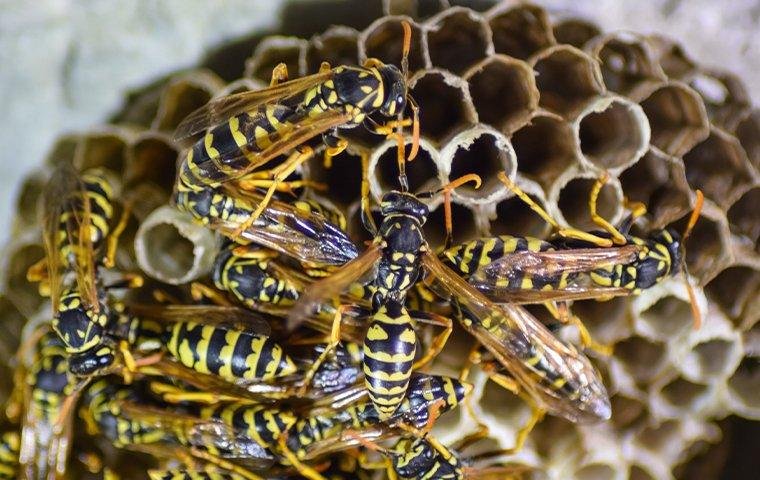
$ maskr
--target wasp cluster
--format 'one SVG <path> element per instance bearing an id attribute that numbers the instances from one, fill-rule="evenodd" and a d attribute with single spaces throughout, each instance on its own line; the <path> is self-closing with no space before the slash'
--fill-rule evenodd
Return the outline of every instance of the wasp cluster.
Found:
<path id="1" fill-rule="evenodd" d="M 595 180 L 604 171 L 610 176 L 599 197 L 600 214 L 614 223 L 624 216 L 624 199 L 647 205 L 649 228 L 672 226 L 681 231 L 694 202 L 693 189 L 703 190 L 706 203 L 686 248 L 688 271 L 697 279 L 704 320 L 702 328 L 694 331 L 686 291 L 677 280 L 662 283 L 637 297 L 619 297 L 605 302 L 577 301 L 572 308 L 599 342 L 615 346 L 613 356 L 594 359 L 605 375 L 613 410 L 610 423 L 585 427 L 550 417 L 537 427 L 514 459 L 535 467 L 548 478 L 671 478 L 674 467 L 690 459 L 696 445 L 720 438 L 715 421 L 731 414 L 760 419 L 759 337 L 760 221 L 754 201 L 760 200 L 760 114 L 754 110 L 741 82 L 729 73 L 701 68 L 680 47 L 665 37 L 605 32 L 585 21 L 557 16 L 531 4 L 508 2 L 480 11 L 455 6 L 413 17 L 390 14 L 361 27 L 334 26 L 307 39 L 288 36 L 264 37 L 240 69 L 242 78 L 224 80 L 209 68 L 180 73 L 135 95 L 112 125 L 60 139 L 51 158 L 72 158 L 77 168 L 105 167 L 120 174 L 124 185 L 140 193 L 133 209 L 141 228 L 126 231 L 124 244 L 135 247 L 118 253 L 121 265 L 139 268 L 158 281 L 180 285 L 209 273 L 218 247 L 214 235 L 168 207 L 180 149 L 170 135 L 183 118 L 212 98 L 266 86 L 274 66 L 284 61 L 294 77 L 315 73 L 323 60 L 335 65 L 356 64 L 371 56 L 395 64 L 401 56 L 402 20 L 412 24 L 410 92 L 421 108 L 420 153 L 406 168 L 411 191 L 435 189 L 464 174 L 477 173 L 484 181 L 480 189 L 462 188 L 453 193 L 454 242 L 501 234 L 547 236 L 551 229 L 496 178 L 502 170 L 563 225 L 587 230 L 593 227 L 586 203 Z M 361 154 L 369 155 L 370 191 L 375 201 L 396 185 L 396 142 L 359 133 L 327 169 L 319 158 L 307 163 L 299 174 L 327 185 L 327 191 L 308 193 L 345 211 L 350 233 L 354 239 L 367 239 L 360 218 Z M 17 203 L 16 237 L 4 255 L 5 288 L 0 355 L 8 359 L 16 347 L 25 317 L 40 318 L 43 300 L 25 280 L 27 268 L 44 254 L 36 233 L 33 212 L 45 181 L 42 173 L 28 178 Z M 508 449 L 530 412 L 522 401 L 480 375 L 474 381 L 475 410 L 490 425 L 492 444 Z M 442 418 L 434 431 L 445 444 L 474 429 L 473 419 L 462 409 Z M 433 247 L 443 244 L 444 206 L 434 199 L 424 234 Z M 439 370 L 457 373 L 465 353 L 455 333 L 437 363 Z"/>

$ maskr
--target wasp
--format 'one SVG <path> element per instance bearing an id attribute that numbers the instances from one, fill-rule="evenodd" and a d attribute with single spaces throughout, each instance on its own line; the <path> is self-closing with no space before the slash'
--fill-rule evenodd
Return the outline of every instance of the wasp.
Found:
<path id="1" fill-rule="evenodd" d="M 588 360 L 573 347 L 557 338 L 526 310 L 512 303 L 496 304 L 441 261 L 424 240 L 421 228 L 429 213 L 428 208 L 418 197 L 408 192 L 394 191 L 385 194 L 381 203 L 382 222 L 373 242 L 363 253 L 325 278 L 309 285 L 289 314 L 289 327 L 293 328 L 305 319 L 326 299 L 334 298 L 369 273 L 373 279 L 375 315 L 368 331 L 364 349 L 366 381 L 371 397 L 385 417 L 403 399 L 403 388 L 410 369 L 415 332 L 399 304 L 407 289 L 413 286 L 423 271 L 436 286 L 441 295 L 457 304 L 466 314 L 461 317 L 462 326 L 490 351 L 507 368 L 530 398 L 544 409 L 574 421 L 606 420 L 610 415 L 609 399 L 598 373 Z M 457 182 L 443 189 L 445 195 Z M 458 183 L 474 179 L 469 175 Z M 447 221 L 447 234 L 452 229 Z"/>
<path id="2" fill-rule="evenodd" d="M 148 472 L 151 480 L 244 480 L 245 477 L 232 473 L 208 471 L 178 470 L 152 470 Z"/>
<path id="3" fill-rule="evenodd" d="M 20 435 L 14 431 L 9 431 L 0 435 L 0 479 L 13 479 L 17 478 L 20 448 Z"/>
<path id="4" fill-rule="evenodd" d="M 592 218 L 603 230 L 588 232 L 571 229 L 561 229 L 556 221 L 526 195 L 502 172 L 498 178 L 558 231 L 548 242 L 530 238 L 503 236 L 477 240 L 445 250 L 441 256 L 474 286 L 493 300 L 501 302 L 536 303 L 637 294 L 680 272 L 686 273 L 684 244 L 698 218 L 703 200 L 702 192 L 697 191 L 696 204 L 682 236 L 672 229 L 653 230 L 644 238 L 629 233 L 634 221 L 646 211 L 642 204 L 636 207 L 616 228 L 596 213 L 596 201 L 607 177 L 600 178 L 594 185 L 589 201 Z M 700 323 L 700 315 L 692 288 L 687 280 L 687 289 L 692 305 L 696 328 Z"/>

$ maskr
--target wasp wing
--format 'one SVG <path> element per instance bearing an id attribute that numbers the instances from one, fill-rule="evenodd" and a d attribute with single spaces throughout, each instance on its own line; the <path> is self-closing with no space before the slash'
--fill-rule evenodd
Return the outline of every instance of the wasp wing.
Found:
<path id="1" fill-rule="evenodd" d="M 319 305 L 338 296 L 359 280 L 375 269 L 382 254 L 382 249 L 379 243 L 372 243 L 368 249 L 356 258 L 336 270 L 330 275 L 308 286 L 290 311 L 287 321 L 287 330 L 293 330 L 309 317 Z"/>
<path id="2" fill-rule="evenodd" d="M 265 89 L 234 94 L 212 100 L 186 117 L 177 128 L 174 136 L 175 140 L 181 140 L 222 122 L 238 114 L 255 109 L 260 105 L 273 102 L 299 94 L 310 88 L 331 78 L 334 72 L 332 70 L 296 79 Z"/>
<path id="3" fill-rule="evenodd" d="M 598 373 L 588 360 L 573 347 L 557 338 L 524 308 L 513 304 L 496 304 L 445 265 L 433 254 L 426 252 L 422 258 L 423 266 L 452 297 L 454 304 L 459 306 L 462 314 L 461 322 L 464 328 L 482 343 L 538 403 L 552 413 L 561 415 L 572 421 L 591 421 L 609 417 L 609 399 Z"/>

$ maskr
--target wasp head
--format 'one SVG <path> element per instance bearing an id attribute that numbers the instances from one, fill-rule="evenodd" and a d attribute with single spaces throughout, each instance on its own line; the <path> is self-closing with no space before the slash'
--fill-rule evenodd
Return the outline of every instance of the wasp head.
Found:
<path id="1" fill-rule="evenodd" d="M 391 117 L 395 117 L 402 113 L 406 107 L 406 82 L 402 73 L 395 65 L 384 65 L 378 69 L 383 80 L 385 96 L 380 111 L 384 116 Z"/>
<path id="2" fill-rule="evenodd" d="M 428 207 L 413 194 L 405 192 L 391 191 L 384 195 L 381 202 L 381 214 L 385 216 L 393 214 L 404 214 L 416 218 L 421 226 L 426 222 L 429 211 Z"/>

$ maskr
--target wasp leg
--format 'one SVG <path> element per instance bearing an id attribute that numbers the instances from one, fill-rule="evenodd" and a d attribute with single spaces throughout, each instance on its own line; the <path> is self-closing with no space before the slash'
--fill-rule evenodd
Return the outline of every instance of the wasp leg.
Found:
<path id="1" fill-rule="evenodd" d="M 618 244 L 626 244 L 627 242 L 626 237 L 597 212 L 597 205 L 598 197 L 604 185 L 608 180 L 608 176 L 606 173 L 596 181 L 591 191 L 588 204 L 591 215 L 592 221 L 598 226 L 609 233 L 613 238 L 613 243 Z"/>
<path id="2" fill-rule="evenodd" d="M 560 303 L 557 307 L 550 302 L 543 304 L 552 316 L 561 323 L 567 325 L 569 324 L 577 327 L 581 337 L 581 341 L 584 347 L 595 351 L 604 356 L 610 356 L 613 352 L 613 347 L 608 345 L 601 344 L 595 341 L 588 330 L 585 326 L 580 318 L 570 312 L 566 303 Z"/>
<path id="3" fill-rule="evenodd" d="M 392 453 L 386 448 L 368 439 L 364 438 L 353 430 L 347 429 L 342 433 L 341 438 L 347 437 L 356 441 L 368 450 L 372 450 L 383 454 L 383 460 L 379 461 L 370 461 L 367 457 L 367 451 L 360 451 L 357 456 L 357 460 L 360 467 L 366 470 L 386 470 L 387 480 L 399 480 L 390 458 Z"/>
<path id="4" fill-rule="evenodd" d="M 142 287 L 144 284 L 144 278 L 139 274 L 132 273 L 128 274 L 123 274 L 121 278 L 103 287 L 107 290 L 116 289 L 133 289 Z"/>
<path id="5" fill-rule="evenodd" d="M 323 142 L 326 146 L 325 152 L 323 158 L 323 164 L 326 169 L 332 168 L 332 158 L 342 153 L 347 148 L 349 143 L 346 139 L 340 138 L 334 132 L 323 135 Z"/>
<path id="6" fill-rule="evenodd" d="M 214 304 L 222 306 L 231 306 L 234 304 L 226 299 L 224 295 L 208 286 L 198 282 L 193 282 L 191 285 L 191 295 L 194 300 L 199 301 L 205 298 L 211 300 Z"/>
<path id="7" fill-rule="evenodd" d="M 131 202 L 128 202 L 123 205 L 123 210 L 119 221 L 108 237 L 107 239 L 106 252 L 103 261 L 103 265 L 108 268 L 113 268 L 115 264 L 115 258 L 119 240 L 127 226 L 131 213 Z"/>
<path id="8" fill-rule="evenodd" d="M 279 448 L 280 452 L 287 460 L 301 475 L 310 480 L 328 480 L 318 472 L 312 468 L 300 461 L 295 453 L 289 449 L 286 442 L 287 438 L 287 434 L 282 434 L 278 440 Z"/>
<path id="9" fill-rule="evenodd" d="M 328 188 L 325 184 L 305 179 L 278 183 L 275 186 L 276 191 L 280 192 L 289 193 L 295 196 L 295 190 L 299 188 L 308 187 L 318 191 L 324 191 Z M 273 184 L 273 180 L 269 178 L 261 178 L 267 176 L 271 173 L 268 171 L 264 172 L 259 172 L 254 176 L 249 176 L 237 182 L 238 186 L 245 190 L 253 190 L 257 188 L 270 188 Z"/>
<path id="10" fill-rule="evenodd" d="M 364 227 L 373 237 L 377 235 L 377 227 L 373 218 L 370 205 L 370 191 L 368 165 L 369 159 L 366 151 L 362 151 L 361 156 L 361 167 L 362 171 L 361 190 L 361 220 Z"/>
<path id="11" fill-rule="evenodd" d="M 270 83 L 270 87 L 274 87 L 281 83 L 288 81 L 289 77 L 288 69 L 286 63 L 280 63 L 273 69 Z"/>
<path id="12" fill-rule="evenodd" d="M 175 386 L 160 382 L 151 382 L 149 386 L 150 390 L 167 402 L 172 403 L 190 402 L 208 404 L 208 405 L 215 404 L 226 401 L 233 401 L 237 402 L 245 400 L 237 396 L 207 392 L 195 392 L 187 391 Z"/>
<path id="13" fill-rule="evenodd" d="M 565 229 L 541 207 L 534 201 L 503 172 L 499 172 L 498 176 L 499 180 L 517 196 L 521 200 L 525 203 L 546 222 L 551 225 L 558 235 L 565 238 L 587 241 L 601 247 L 609 247 L 613 245 L 612 240 L 604 238 L 572 228 Z"/>
<path id="14" fill-rule="evenodd" d="M 196 448 L 191 448 L 191 453 L 194 457 L 216 466 L 222 469 L 236 474 L 249 480 L 263 480 L 263 478 L 242 467 L 210 453 Z"/>
<path id="15" fill-rule="evenodd" d="M 284 162 L 271 170 L 273 175 L 272 182 L 264 197 L 247 220 L 238 227 L 232 235 L 233 238 L 237 238 L 256 221 L 266 208 L 270 201 L 279 184 L 285 181 L 290 174 L 300 165 L 311 157 L 314 152 L 310 147 L 305 146 L 301 146 Z"/>
<path id="16" fill-rule="evenodd" d="M 473 438 L 472 442 L 488 436 L 490 430 L 489 428 L 476 412 L 473 406 L 471 395 L 468 395 L 464 400 L 464 405 L 467 412 L 477 425 L 477 431 L 467 436 Z M 468 358 L 464 366 L 460 372 L 459 379 L 464 382 L 468 379 L 472 367 L 476 364 L 480 364 L 481 359 L 480 350 L 480 344 L 476 342 L 471 349 L 468 355 Z"/>
<path id="17" fill-rule="evenodd" d="M 430 363 L 441 352 L 453 330 L 453 322 L 449 318 L 429 312 L 421 312 L 415 311 L 410 314 L 416 321 L 442 327 L 445 329 L 435 336 L 432 341 L 425 354 L 414 363 L 412 369 L 417 370 Z"/>

